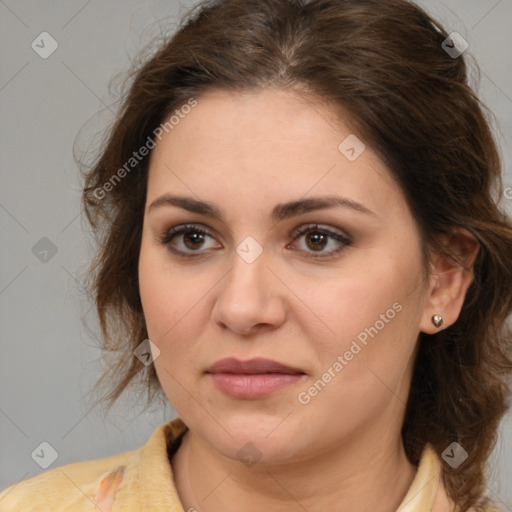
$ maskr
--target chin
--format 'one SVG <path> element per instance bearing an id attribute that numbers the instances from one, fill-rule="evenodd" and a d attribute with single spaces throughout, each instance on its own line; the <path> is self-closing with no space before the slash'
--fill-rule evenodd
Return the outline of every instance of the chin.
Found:
<path id="1" fill-rule="evenodd" d="M 307 457 L 305 453 L 299 453 L 300 447 L 297 442 L 298 437 L 295 429 L 286 415 L 280 416 L 266 415 L 261 413 L 243 415 L 238 413 L 232 419 L 223 414 L 224 421 L 219 425 L 215 422 L 215 428 L 209 427 L 205 431 L 200 425 L 206 425 L 206 421 L 211 425 L 211 420 L 198 421 L 199 429 L 191 428 L 216 450 L 229 458 L 245 463 L 249 466 L 254 463 L 279 464 L 287 463 Z"/>

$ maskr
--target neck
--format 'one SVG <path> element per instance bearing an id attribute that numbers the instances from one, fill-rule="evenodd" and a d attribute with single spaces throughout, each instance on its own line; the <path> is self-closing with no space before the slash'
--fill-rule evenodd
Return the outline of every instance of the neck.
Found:
<path id="1" fill-rule="evenodd" d="M 291 464 L 269 465 L 260 462 L 251 467 L 222 455 L 189 430 L 184 437 L 181 446 L 171 461 L 177 490 L 184 509 L 199 512 L 232 512 L 242 510 L 249 512 L 268 510 L 279 512 L 294 510 L 307 510 L 311 512 L 322 510 L 348 510 L 355 512 L 378 510 L 385 512 L 395 512 L 407 492 L 414 478 L 416 469 L 407 459 L 400 438 L 394 440 L 381 431 L 378 435 L 369 432 L 367 436 L 359 436 L 356 442 L 347 443 L 312 458 Z"/>

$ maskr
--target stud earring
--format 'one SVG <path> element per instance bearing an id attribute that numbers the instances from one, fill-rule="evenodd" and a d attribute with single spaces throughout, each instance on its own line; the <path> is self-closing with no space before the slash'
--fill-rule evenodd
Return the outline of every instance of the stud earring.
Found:
<path id="1" fill-rule="evenodd" d="M 432 316 L 432 322 L 437 328 L 441 327 L 443 323 L 443 319 L 441 315 L 437 314 L 436 314 Z"/>

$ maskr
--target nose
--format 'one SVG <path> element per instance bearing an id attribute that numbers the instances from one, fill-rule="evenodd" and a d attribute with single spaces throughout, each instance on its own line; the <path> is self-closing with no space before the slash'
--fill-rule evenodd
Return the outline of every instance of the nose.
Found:
<path id="1" fill-rule="evenodd" d="M 223 328 L 228 329 L 241 335 L 247 335 L 277 328 L 284 323 L 286 316 L 285 298 L 286 288 L 276 275 L 276 271 L 272 268 L 272 263 L 264 250 L 255 261 L 249 262 L 243 259 L 237 252 L 233 250 L 232 267 L 216 288 L 217 294 L 212 311 L 212 320 Z"/>

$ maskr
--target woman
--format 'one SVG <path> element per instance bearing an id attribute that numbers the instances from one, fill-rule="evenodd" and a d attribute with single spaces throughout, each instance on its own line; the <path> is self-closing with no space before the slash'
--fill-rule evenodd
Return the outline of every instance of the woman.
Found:
<path id="1" fill-rule="evenodd" d="M 441 511 L 493 510 L 485 494 L 485 468 L 510 392 L 506 382 L 512 366 L 505 321 L 512 311 L 512 225 L 497 207 L 501 168 L 496 146 L 479 101 L 468 85 L 461 41 L 407 0 L 230 0 L 202 3 L 174 35 L 138 70 L 97 165 L 85 172 L 84 207 L 101 245 L 90 273 L 106 349 L 120 354 L 103 381 L 111 382 L 110 404 L 137 378 L 145 382 L 150 400 L 161 390 L 180 417 L 158 428 L 142 448 L 99 460 L 76 463 L 53 469 L 6 490 L 1 496 L 2 510 L 201 511 L 319 510 Z"/>

